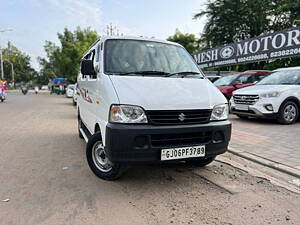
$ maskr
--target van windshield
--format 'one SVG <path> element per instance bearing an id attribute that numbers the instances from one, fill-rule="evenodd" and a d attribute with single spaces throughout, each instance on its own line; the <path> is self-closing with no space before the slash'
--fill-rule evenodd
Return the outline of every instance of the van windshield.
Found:
<path id="1" fill-rule="evenodd" d="M 105 48 L 105 73 L 109 74 L 120 75 L 124 74 L 129 75 L 162 75 L 160 76 L 177 75 L 178 72 L 185 77 L 199 77 L 203 78 L 202 74 L 195 63 L 192 58 L 185 49 L 179 46 L 151 41 L 129 40 L 118 39 L 114 40 L 107 40 Z"/>

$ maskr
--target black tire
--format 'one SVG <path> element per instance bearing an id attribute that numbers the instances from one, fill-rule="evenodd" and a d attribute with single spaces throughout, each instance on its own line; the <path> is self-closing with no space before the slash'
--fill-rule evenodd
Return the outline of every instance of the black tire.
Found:
<path id="1" fill-rule="evenodd" d="M 186 163 L 188 166 L 199 167 L 203 167 L 213 162 L 215 158 L 216 157 L 210 157 L 206 158 L 196 159 L 187 160 Z"/>
<path id="2" fill-rule="evenodd" d="M 78 132 L 79 138 L 84 139 L 84 138 L 81 132 L 80 133 L 80 129 L 82 128 L 82 122 L 79 114 L 78 116 Z"/>
<path id="3" fill-rule="evenodd" d="M 242 119 L 248 119 L 250 117 L 243 115 L 241 115 L 237 114 L 238 117 Z"/>
<path id="4" fill-rule="evenodd" d="M 280 124 L 287 125 L 295 123 L 298 120 L 299 116 L 299 107 L 295 102 L 291 101 L 287 101 L 283 103 L 280 108 L 279 111 L 277 120 Z M 293 114 L 288 114 L 292 117 L 287 118 L 286 115 L 287 110 L 289 109 L 291 108 L 295 109 L 295 113 Z"/>
<path id="5" fill-rule="evenodd" d="M 87 160 L 91 170 L 92 170 L 95 175 L 102 179 L 107 180 L 115 180 L 119 178 L 123 173 L 125 168 L 123 165 L 114 163 L 113 165 L 112 163 L 110 170 L 105 172 L 103 170 L 99 169 L 99 167 L 93 158 L 95 146 L 99 145 L 100 141 L 102 145 L 102 140 L 101 133 L 97 132 L 89 138 L 86 149 L 86 154 Z"/>
<path id="6" fill-rule="evenodd" d="M 5 99 L 1 98 L 1 102 L 4 102 L 4 100 Z"/>

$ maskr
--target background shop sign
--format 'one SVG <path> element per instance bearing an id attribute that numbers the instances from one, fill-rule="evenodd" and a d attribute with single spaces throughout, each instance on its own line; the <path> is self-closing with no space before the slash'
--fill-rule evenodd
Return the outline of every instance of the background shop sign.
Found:
<path id="1" fill-rule="evenodd" d="M 194 59 L 201 68 L 208 67 L 214 67 L 248 63 L 288 57 L 300 56 L 300 27 L 295 27 L 289 29 L 263 35 L 238 42 L 222 46 L 217 47 L 203 51 L 193 54 Z"/>

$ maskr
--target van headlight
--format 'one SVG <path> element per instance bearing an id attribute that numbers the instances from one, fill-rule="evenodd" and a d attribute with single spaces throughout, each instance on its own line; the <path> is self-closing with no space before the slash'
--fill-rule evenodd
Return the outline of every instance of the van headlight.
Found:
<path id="1" fill-rule="evenodd" d="M 265 93 L 260 95 L 260 97 L 265 98 L 269 98 L 278 97 L 281 93 L 277 91 L 272 91 L 274 92 Z"/>
<path id="2" fill-rule="evenodd" d="M 212 121 L 223 120 L 227 120 L 228 118 L 229 111 L 228 106 L 228 104 L 222 104 L 214 106 L 214 108 L 213 108 L 210 120 Z"/>
<path id="3" fill-rule="evenodd" d="M 127 105 L 112 105 L 110 110 L 109 121 L 115 123 L 148 123 L 147 117 L 144 111 L 141 107 L 137 106 Z"/>

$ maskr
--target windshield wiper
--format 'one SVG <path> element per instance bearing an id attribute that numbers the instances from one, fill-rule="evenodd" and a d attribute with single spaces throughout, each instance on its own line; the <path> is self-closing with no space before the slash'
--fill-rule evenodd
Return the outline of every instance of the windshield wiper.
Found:
<path id="1" fill-rule="evenodd" d="M 134 74 L 149 75 L 169 75 L 169 73 L 162 71 L 133 71 L 131 72 L 127 72 L 121 73 L 123 72 L 119 73 L 115 73 L 113 74 L 124 75 Z"/>
<path id="2" fill-rule="evenodd" d="M 167 75 L 166 76 L 166 77 L 170 77 L 176 75 L 182 75 L 182 77 L 185 75 L 195 74 L 199 74 L 201 73 L 190 71 L 182 71 L 184 72 L 179 72 L 171 73 Z"/>

